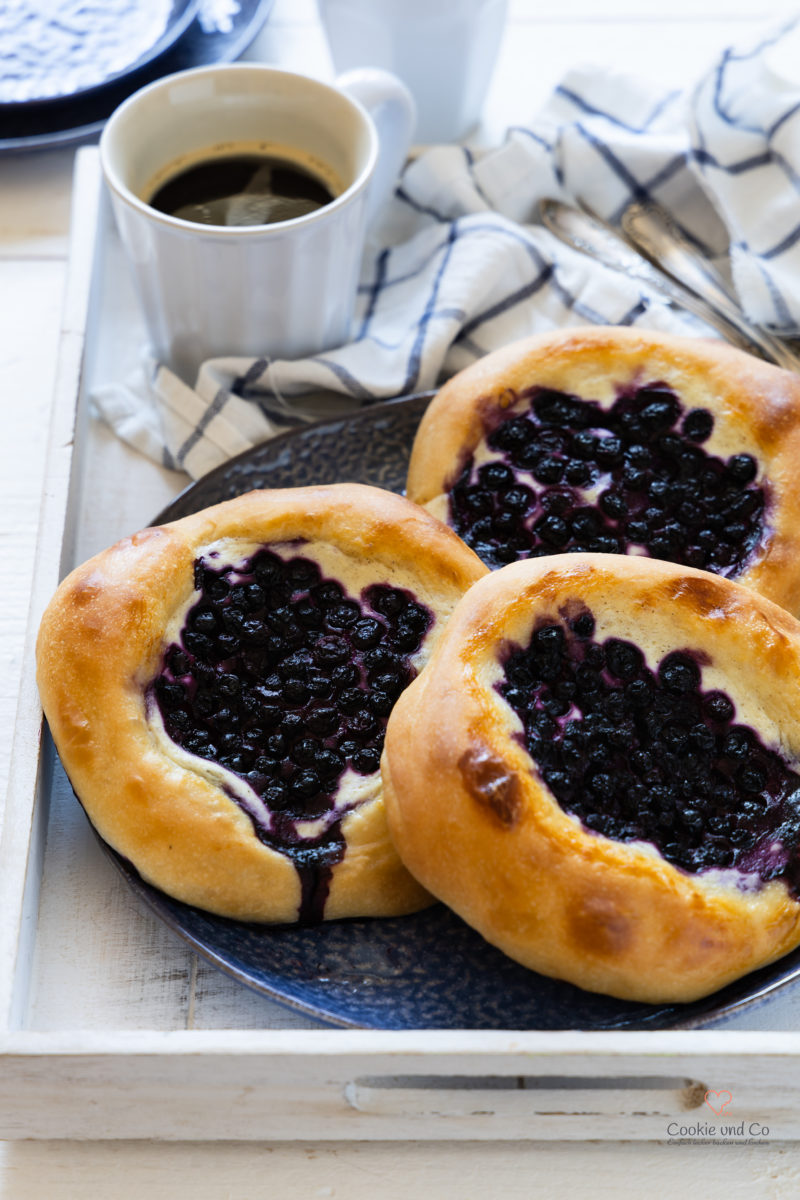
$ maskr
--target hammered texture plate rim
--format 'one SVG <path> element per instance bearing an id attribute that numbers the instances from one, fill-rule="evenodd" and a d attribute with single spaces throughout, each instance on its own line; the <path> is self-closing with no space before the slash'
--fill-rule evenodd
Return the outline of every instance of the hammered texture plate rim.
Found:
<path id="1" fill-rule="evenodd" d="M 800 949 L 701 1000 L 683 1005 L 635 1005 L 583 991 L 525 970 L 490 946 L 440 904 L 410 917 L 325 923 L 315 931 L 291 926 L 252 926 L 216 918 L 175 901 L 142 880 L 133 866 L 97 837 L 136 896 L 184 942 L 209 963 L 249 989 L 321 1024 L 341 1028 L 405 1029 L 462 1028 L 466 1029 L 631 1031 L 636 1030 L 696 1030 L 760 1004 L 800 976 Z M 376 992 L 377 1000 L 329 996 L 335 980 L 302 975 L 302 964 L 316 935 L 318 947 L 343 939 L 380 942 L 385 933 L 390 944 L 397 926 L 406 935 L 415 930 L 420 942 L 410 950 L 419 958 L 430 948 L 424 933 L 432 925 L 434 943 L 440 926 L 439 947 L 467 947 L 494 977 L 520 984 L 521 1007 L 529 985 L 538 1023 L 498 1023 L 496 1009 L 489 1023 L 451 1024 L 397 1017 L 400 1023 L 379 1019 L 392 999 Z M 397 424 L 402 429 L 416 425 L 434 393 L 422 393 L 365 407 L 352 414 L 299 426 L 234 457 L 183 489 L 152 521 L 159 525 L 215 502 L 214 495 L 227 486 L 241 492 L 252 468 L 261 475 L 295 473 L 298 447 L 304 442 L 331 447 L 337 477 L 344 443 L 330 435 L 344 429 L 367 464 L 376 444 L 366 433 Z M 272 948 L 274 961 L 288 944 L 291 963 L 300 963 L 296 979 L 278 969 L 258 977 L 238 962 L 239 950 L 226 943 L 229 934 L 243 946 L 252 935 Z M 447 985 L 441 956 L 427 976 L 424 991 Z M 581 1009 L 601 1014 L 595 1022 L 569 1019 Z M 401 1014 L 414 1013 L 415 998 L 403 992 Z M 211 925 L 222 941 L 211 942 L 196 932 Z M 542 1023 L 537 1001 L 550 1003 L 550 1017 Z M 397 463 L 393 481 L 402 484 L 406 472 Z M 564 1019 L 553 1015 L 559 1003 L 567 1005 Z M 408 434 L 403 443 L 407 456 L 413 434 Z M 283 478 L 272 486 L 293 486 Z M 434 1011 L 444 1011 L 440 1002 Z"/>
<path id="2" fill-rule="evenodd" d="M 166 523 L 176 518 L 171 514 L 176 511 L 192 511 L 187 506 L 199 492 L 214 486 L 238 468 L 266 456 L 277 456 L 283 448 L 293 446 L 299 436 L 319 435 L 329 436 L 342 424 L 352 428 L 361 424 L 366 425 L 385 419 L 390 411 L 409 411 L 417 407 L 424 410 L 436 393 L 432 390 L 381 401 L 333 418 L 325 418 L 297 425 L 278 434 L 266 441 L 241 452 L 215 467 L 198 479 L 190 482 L 170 501 L 152 521 L 153 525 Z"/>

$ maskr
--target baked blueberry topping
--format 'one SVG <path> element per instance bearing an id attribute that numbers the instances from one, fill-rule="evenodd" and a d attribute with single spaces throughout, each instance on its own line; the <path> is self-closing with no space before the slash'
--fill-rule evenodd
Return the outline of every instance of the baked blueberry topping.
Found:
<path id="1" fill-rule="evenodd" d="M 545 621 L 536 629 L 528 646 L 511 648 L 504 661 L 504 677 L 497 689 L 522 720 L 522 739 L 540 775 L 563 810 L 578 817 L 586 829 L 618 841 L 652 842 L 667 861 L 689 873 L 732 867 L 748 878 L 741 886 L 782 878 L 794 896 L 800 896 L 800 775 L 749 726 L 735 721 L 735 704 L 725 692 L 702 688 L 702 670 L 707 657 L 688 648 L 671 651 L 652 670 L 639 646 L 622 639 L 594 640 L 595 620 L 586 609 L 564 621 Z"/>
<path id="2" fill-rule="evenodd" d="M 450 488 L 450 523 L 492 569 L 517 559 L 571 551 L 641 553 L 730 576 L 741 574 L 763 535 L 766 501 L 765 487 L 756 483 L 760 468 L 752 454 L 736 454 L 724 461 L 702 447 L 713 431 L 714 417 L 702 407 L 686 411 L 673 391 L 659 382 L 622 392 L 608 411 L 595 402 L 541 388 L 532 388 L 519 394 L 528 409 L 493 415 L 487 422 L 486 444 L 493 457 L 478 465 L 470 458 Z"/>
<path id="3" fill-rule="evenodd" d="M 203 557 L 195 563 L 194 580 L 199 596 L 188 611 L 179 642 L 167 648 L 161 670 L 151 686 L 167 735 L 186 751 L 218 763 L 246 781 L 268 810 L 268 824 L 247 809 L 259 839 L 294 860 L 302 882 L 301 921 L 321 921 L 332 868 L 345 852 L 336 795 L 346 769 L 366 777 L 378 770 L 387 718 L 398 695 L 416 673 L 411 660 L 433 623 L 433 614 L 407 590 L 376 583 L 354 599 L 337 580 L 323 578 L 316 562 L 300 556 L 285 559 L 264 547 L 243 563 L 219 568 Z"/>

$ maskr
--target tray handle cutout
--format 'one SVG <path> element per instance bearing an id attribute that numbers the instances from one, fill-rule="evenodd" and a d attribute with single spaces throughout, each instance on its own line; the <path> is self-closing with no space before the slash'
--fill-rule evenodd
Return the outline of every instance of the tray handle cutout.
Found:
<path id="1" fill-rule="evenodd" d="M 708 1090 L 707 1084 L 682 1077 L 648 1076 L 593 1077 L 563 1076 L 401 1076 L 360 1077 L 344 1085 L 344 1096 L 348 1104 L 359 1112 L 378 1115 L 448 1117 L 498 1117 L 526 1115 L 530 1117 L 624 1115 L 643 1116 L 678 1115 L 700 1107 Z"/>

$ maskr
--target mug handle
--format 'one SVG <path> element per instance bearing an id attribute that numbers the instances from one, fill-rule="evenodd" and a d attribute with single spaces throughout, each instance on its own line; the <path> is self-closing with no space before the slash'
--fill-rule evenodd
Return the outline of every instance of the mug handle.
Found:
<path id="1" fill-rule="evenodd" d="M 408 155 L 416 125 L 416 105 L 407 87 L 392 73 L 378 68 L 357 68 L 347 72 L 336 79 L 335 85 L 362 106 L 373 120 L 377 130 L 379 142 L 378 157 L 367 200 L 367 225 L 371 225 L 379 211 L 392 194 Z"/>

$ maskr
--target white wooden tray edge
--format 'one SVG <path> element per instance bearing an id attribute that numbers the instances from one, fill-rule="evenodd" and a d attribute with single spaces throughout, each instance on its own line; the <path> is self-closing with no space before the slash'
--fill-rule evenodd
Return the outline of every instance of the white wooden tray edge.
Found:
<path id="1" fill-rule="evenodd" d="M 289 1031 L 234 1032 L 108 1035 L 16 1035 L 7 1040 L 0 1085 L 0 1137 L 13 1138 L 204 1140 L 590 1140 L 672 1140 L 694 1136 L 727 1136 L 740 1141 L 787 1141 L 797 1139 L 800 1081 L 796 1066 L 800 1035 L 765 1033 L 529 1033 Z"/>
<path id="2" fill-rule="evenodd" d="M 96 150 L 86 149 L 77 158 L 69 277 L 52 416 L 30 620 L 0 858 L 0 1138 L 311 1139 L 669 1139 L 671 1126 L 714 1119 L 705 1094 L 731 1093 L 730 1121 L 768 1128 L 770 1140 L 795 1139 L 800 1131 L 800 1034 L 727 1032 L 559 1033 L 328 1030 L 31 1032 L 23 1029 L 31 943 L 35 937 L 49 767 L 47 753 L 40 755 L 42 722 L 34 674 L 35 634 L 42 611 L 70 554 L 71 520 L 80 492 L 83 413 L 77 410 L 91 291 L 99 195 Z"/>
<path id="3" fill-rule="evenodd" d="M 50 417 L 43 490 L 27 629 L 0 848 L 0 1028 L 13 1028 L 20 1020 L 20 1006 L 24 1001 L 24 959 L 35 928 L 46 813 L 41 803 L 48 764 L 41 752 L 43 721 L 35 677 L 35 643 L 42 612 L 58 583 L 65 562 L 69 559 L 71 536 L 67 511 L 74 507 L 80 484 L 77 475 L 80 456 L 74 452 L 82 441 L 77 398 L 79 394 L 93 270 L 99 191 L 95 152 L 87 149 L 76 156 L 73 218 L 71 224 L 68 277 L 62 316 L 58 360 Z"/>

